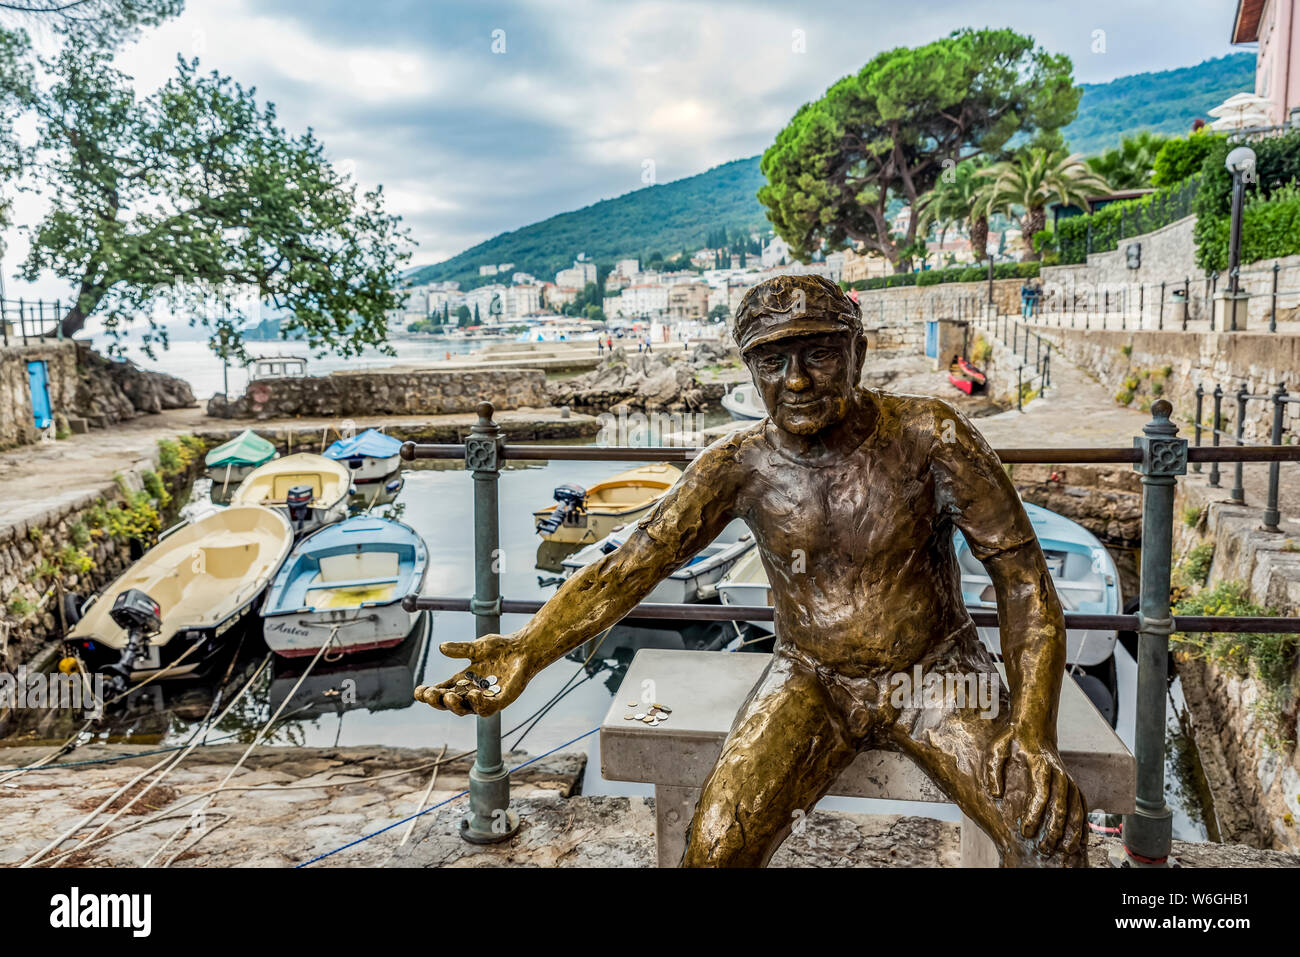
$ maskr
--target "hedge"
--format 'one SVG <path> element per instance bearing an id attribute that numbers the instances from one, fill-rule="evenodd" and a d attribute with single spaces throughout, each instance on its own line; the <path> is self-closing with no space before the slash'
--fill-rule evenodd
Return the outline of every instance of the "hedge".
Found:
<path id="1" fill-rule="evenodd" d="M 1255 183 L 1247 186 L 1247 206 L 1243 214 L 1243 264 L 1263 259 L 1300 253 L 1300 236 L 1294 232 L 1296 195 L 1295 183 L 1300 180 L 1300 130 L 1282 136 L 1260 139 L 1249 143 L 1256 155 Z M 1202 185 L 1196 200 L 1197 222 L 1195 232 L 1198 265 L 1207 271 L 1227 269 L 1232 178 L 1224 163 L 1227 154 L 1234 145 L 1223 141 L 1206 157 L 1201 172 Z"/>
<path id="2" fill-rule="evenodd" d="M 909 286 L 929 286 L 957 282 L 973 282 L 988 281 L 988 266 L 958 266 L 949 268 L 898 274 L 861 280 L 848 284 L 848 289 L 865 290 Z M 1003 263 L 994 265 L 994 279 L 1034 278 L 1040 275 L 1040 262 Z"/>
<path id="3" fill-rule="evenodd" d="M 1191 214 L 1197 205 L 1199 178 L 1192 178 L 1134 200 L 1110 204 L 1093 214 L 1063 219 L 1057 223 L 1054 245 L 1059 254 L 1059 264 L 1077 264 L 1086 262 L 1088 254 L 1116 250 L 1123 240 L 1159 229 Z"/>
<path id="4" fill-rule="evenodd" d="M 1249 198 L 1243 212 L 1241 263 L 1246 264 L 1261 260 L 1300 254 L 1300 189 L 1293 185 L 1275 190 L 1267 200 L 1254 197 Z M 1231 223 L 1230 216 L 1202 216 L 1197 223 L 1197 262 L 1203 269 L 1225 271 L 1228 267 Z"/>

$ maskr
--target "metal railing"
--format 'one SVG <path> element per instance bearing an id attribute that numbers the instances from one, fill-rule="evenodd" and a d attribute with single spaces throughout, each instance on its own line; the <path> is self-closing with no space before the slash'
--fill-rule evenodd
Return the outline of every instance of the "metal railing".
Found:
<path id="1" fill-rule="evenodd" d="M 0 298 L 0 341 L 6 346 L 15 345 L 20 342 L 24 345 L 47 340 L 51 337 L 62 340 L 62 320 L 64 316 L 64 307 L 60 300 L 49 302 L 41 300 L 9 299 Z"/>
<path id="2" fill-rule="evenodd" d="M 1251 394 L 1244 382 L 1236 392 L 1227 393 L 1217 384 L 1212 392 L 1207 392 L 1200 383 L 1195 390 L 1194 448 L 1202 448 L 1202 433 L 1208 433 L 1213 447 L 1218 449 L 1221 437 L 1232 438 L 1235 447 L 1263 447 L 1244 440 L 1248 404 L 1254 400 L 1271 404 L 1270 446 L 1281 446 L 1285 429 L 1285 405 L 1300 404 L 1300 397 L 1288 394 L 1284 382 L 1279 382 L 1273 392 Z M 1278 532 L 1280 520 L 1279 500 L 1280 468 L 1278 459 L 1270 461 L 1263 525 L 1265 531 Z M 1245 504 L 1243 481 L 1243 459 L 1234 461 L 1234 483 L 1229 493 L 1231 502 Z M 1226 395 L 1235 401 L 1234 430 L 1230 432 L 1224 429 L 1223 400 Z M 1220 488 L 1219 460 L 1211 463 L 1207 481 L 1211 487 Z M 1204 400 L 1206 395 L 1211 396 L 1213 412 L 1210 424 L 1204 424 Z M 1197 462 L 1192 468 L 1199 473 L 1202 467 Z"/>
<path id="3" fill-rule="evenodd" d="M 1133 862 L 1162 864 L 1168 860 L 1172 838 L 1171 815 L 1164 798 L 1166 677 L 1170 635 L 1174 632 L 1253 632 L 1300 633 L 1300 617 L 1173 617 L 1170 606 L 1175 482 L 1191 463 L 1300 461 L 1300 446 L 1190 447 L 1170 419 L 1172 405 L 1162 398 L 1152 405 L 1153 416 L 1131 448 L 1002 449 L 997 453 L 1003 463 L 1075 464 L 1130 463 L 1141 473 L 1143 486 L 1140 609 L 1136 615 L 1065 615 L 1067 628 L 1133 629 L 1139 633 L 1135 754 L 1138 768 L 1136 812 L 1124 818 L 1124 841 Z M 501 465 L 507 460 L 691 461 L 704 450 L 695 448 L 508 445 L 488 403 L 479 404 L 477 422 L 463 444 L 403 444 L 403 459 L 461 459 L 474 478 L 475 595 L 470 598 L 421 596 L 403 601 L 408 610 L 449 610 L 473 612 L 478 636 L 499 632 L 501 614 L 533 614 L 545 603 L 504 598 L 500 595 L 498 485 Z M 471 814 L 461 828 L 465 839 L 482 843 L 506 840 L 518 828 L 518 820 L 509 809 L 509 784 L 501 753 L 500 716 L 477 717 L 478 750 L 470 778 Z M 628 612 L 628 619 L 773 621 L 771 607 L 640 603 Z M 997 612 L 977 611 L 970 613 L 976 625 L 997 625 Z"/>
<path id="4" fill-rule="evenodd" d="M 1017 410 L 1022 411 L 1027 386 L 1032 386 L 1037 379 L 1040 394 L 1051 387 L 1051 360 L 1053 343 L 1043 338 L 1021 319 L 1004 314 L 998 315 L 986 309 L 981 312 L 972 313 L 970 320 L 976 327 L 984 330 L 999 338 L 1008 349 L 1019 359 L 1021 364 L 1017 366 Z M 1026 377 L 1025 369 L 1031 366 L 1034 371 Z M 1032 338 L 1033 342 L 1032 351 L 1029 344 Z"/>
<path id="5" fill-rule="evenodd" d="M 1254 269 L 1240 267 L 1224 275 L 1212 270 L 1199 276 L 1186 275 L 1156 282 L 1078 283 L 1043 282 L 1031 322 L 1036 326 L 1110 331 L 1183 330 L 1202 325 L 1212 331 L 1259 331 L 1266 327 L 1271 334 L 1279 331 L 1279 313 L 1300 309 L 1300 263 L 1274 264 Z M 1215 304 L 1221 285 L 1235 298 L 1222 323 L 1216 315 Z M 1251 306 L 1258 301 L 1264 304 L 1255 309 L 1255 321 L 1250 321 Z"/>

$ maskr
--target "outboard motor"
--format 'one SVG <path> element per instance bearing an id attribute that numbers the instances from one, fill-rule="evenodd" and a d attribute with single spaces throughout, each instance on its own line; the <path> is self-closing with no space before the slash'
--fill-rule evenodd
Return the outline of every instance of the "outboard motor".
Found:
<path id="1" fill-rule="evenodd" d="M 127 632 L 128 640 L 118 662 L 106 668 L 105 672 L 110 676 L 109 683 L 115 693 L 124 692 L 135 662 L 142 657 L 150 636 L 158 633 L 161 628 L 161 609 L 158 603 L 140 589 L 129 589 L 118 595 L 109 614 L 114 623 Z"/>
<path id="2" fill-rule="evenodd" d="M 540 533 L 551 534 L 558 530 L 570 515 L 585 508 L 587 494 L 585 489 L 579 486 L 567 483 L 554 489 L 553 497 L 559 504 L 548 517 L 539 521 L 536 530 Z"/>
<path id="3" fill-rule="evenodd" d="M 311 504 L 314 496 L 312 488 L 307 485 L 299 485 L 289 488 L 286 497 L 286 505 L 291 523 L 300 528 L 309 516 Z"/>

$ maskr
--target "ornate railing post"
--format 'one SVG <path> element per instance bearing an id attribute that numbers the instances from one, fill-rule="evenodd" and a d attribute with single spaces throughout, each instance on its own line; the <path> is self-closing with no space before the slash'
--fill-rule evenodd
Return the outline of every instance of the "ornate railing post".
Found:
<path id="1" fill-rule="evenodd" d="M 1213 394 L 1213 411 L 1212 446 L 1219 447 L 1222 425 L 1221 406 L 1224 393 L 1220 385 L 1216 384 Z M 1219 462 L 1216 458 L 1211 464 L 1208 483 L 1212 487 L 1218 488 L 1220 484 L 1220 471 Z"/>
<path id="2" fill-rule="evenodd" d="M 1266 504 L 1263 521 L 1263 530 L 1270 532 L 1280 532 L 1279 486 L 1280 476 L 1280 462 L 1276 459 L 1269 462 L 1269 474 Z M 1284 409 L 1288 396 L 1284 383 L 1279 382 L 1271 398 L 1273 406 L 1272 413 L 1271 444 L 1277 446 L 1281 444 L 1284 420 Z"/>
<path id="3" fill-rule="evenodd" d="M 1243 445 L 1245 421 L 1249 391 L 1244 382 L 1236 394 L 1235 446 L 1239 447 Z M 1243 462 L 1239 459 L 1234 465 L 1234 484 L 1230 491 L 1230 498 L 1233 503 L 1244 504 L 1243 470 Z"/>
<path id="4" fill-rule="evenodd" d="M 504 441 L 500 427 L 493 421 L 493 405 L 484 401 L 477 406 L 478 419 L 465 441 L 465 465 L 474 475 L 474 501 L 475 592 L 471 604 L 476 626 L 476 638 L 496 633 L 500 630 L 499 532 L 498 484 Z M 476 717 L 477 752 L 474 765 L 469 773 L 470 813 L 461 823 L 461 836 L 472 844 L 500 843 L 511 837 L 519 828 L 518 816 L 509 810 L 509 777 L 502 759 L 500 713 L 487 717 Z"/>
<path id="5" fill-rule="evenodd" d="M 1201 447 L 1201 442 L 1204 390 L 1203 385 L 1198 383 L 1195 393 L 1195 422 L 1194 426 L 1195 434 L 1195 447 Z M 1192 470 L 1198 473 L 1202 471 L 1202 464 L 1198 462 L 1192 465 Z"/>
<path id="6" fill-rule="evenodd" d="M 1137 465 L 1143 486 L 1138 663 L 1135 746 L 1137 788 L 1135 812 L 1124 817 L 1123 834 L 1126 861 L 1132 866 L 1167 866 L 1172 842 L 1172 815 L 1164 799 L 1165 738 L 1169 643 L 1173 622 L 1170 605 L 1174 500 L 1176 477 L 1187 472 L 1187 441 L 1177 437 L 1177 428 L 1170 420 L 1172 403 L 1162 398 L 1152 405 L 1152 419 L 1133 443 L 1142 453 L 1142 462 Z"/>

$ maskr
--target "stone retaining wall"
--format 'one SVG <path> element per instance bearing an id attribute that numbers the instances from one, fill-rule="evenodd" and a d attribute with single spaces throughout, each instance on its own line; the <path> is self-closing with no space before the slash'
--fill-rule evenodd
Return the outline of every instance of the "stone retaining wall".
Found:
<path id="1" fill-rule="evenodd" d="M 77 499 L 49 509 L 33 520 L 8 520 L 0 515 L 0 658 L 0 670 L 12 670 L 23 664 L 35 665 L 56 649 L 66 629 L 63 616 L 62 595 L 70 592 L 84 599 L 115 580 L 141 552 L 141 545 L 113 536 L 97 520 L 106 508 L 124 503 L 125 493 L 136 493 L 144 487 L 144 473 L 157 467 L 157 452 L 152 459 L 122 469 L 119 482 L 88 490 Z M 175 476 L 166 483 L 175 507 L 190 488 L 197 465 L 188 473 Z M 159 509 L 164 528 L 173 516 L 164 508 Z M 88 560 L 91 566 L 82 572 L 76 565 Z"/>
<path id="2" fill-rule="evenodd" d="M 499 410 L 547 406 L 544 371 L 537 369 L 445 371 L 415 370 L 339 373 L 315 377 L 261 379 L 250 383 L 244 396 L 227 403 L 219 396 L 209 401 L 208 414 L 221 417 L 245 418 L 310 417 L 436 414 L 472 412 L 480 401 L 489 401 Z"/>
<path id="3" fill-rule="evenodd" d="M 1187 676 L 1184 687 L 1189 696 L 1194 690 L 1205 699 L 1204 718 L 1197 722 L 1198 747 L 1221 754 L 1256 833 L 1266 847 L 1300 852 L 1300 754 L 1294 743 L 1300 736 L 1297 720 L 1297 694 L 1300 687 L 1300 660 L 1293 661 L 1290 681 L 1292 692 L 1283 719 L 1291 743 L 1279 749 L 1271 746 L 1257 712 L 1262 687 L 1258 679 L 1213 663 L 1191 659 L 1179 661 L 1179 671 Z M 1182 560 L 1191 549 L 1207 541 L 1215 546 L 1206 587 L 1235 580 L 1247 584 L 1252 601 L 1286 616 L 1300 615 L 1300 541 L 1260 530 L 1260 510 L 1223 501 L 1222 490 L 1209 488 L 1203 476 L 1191 475 L 1178 482 L 1175 512 L 1175 560 Z M 1190 526 L 1183 519 L 1189 509 L 1199 509 L 1199 520 Z"/>
<path id="4" fill-rule="evenodd" d="M 1068 359 L 1116 393 L 1126 390 L 1126 380 L 1139 380 L 1133 404 L 1152 401 L 1158 393 L 1175 404 L 1175 420 L 1187 435 L 1195 421 L 1195 390 L 1199 383 L 1211 394 L 1216 384 L 1229 393 L 1244 384 L 1252 394 L 1271 393 L 1279 382 L 1286 382 L 1293 391 L 1300 387 L 1300 336 L 1251 332 L 1223 333 L 1201 333 L 1174 331 L 1086 331 L 1048 327 L 1035 330 L 1054 343 Z M 1248 403 L 1244 434 L 1247 442 L 1264 443 L 1270 439 L 1273 403 L 1257 400 Z M 1300 404 L 1284 405 L 1284 441 L 1300 441 Z M 1235 430 L 1236 401 L 1225 396 L 1222 405 L 1224 429 Z M 1212 397 L 1207 394 L 1203 406 L 1202 421 L 1209 424 L 1213 415 Z M 1167 367 L 1171 370 L 1167 376 L 1160 373 Z"/>

